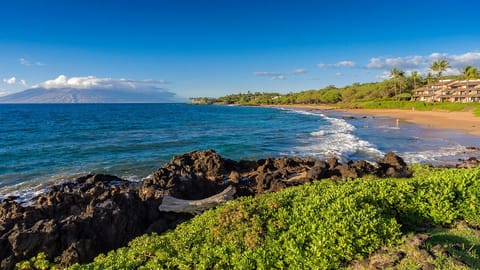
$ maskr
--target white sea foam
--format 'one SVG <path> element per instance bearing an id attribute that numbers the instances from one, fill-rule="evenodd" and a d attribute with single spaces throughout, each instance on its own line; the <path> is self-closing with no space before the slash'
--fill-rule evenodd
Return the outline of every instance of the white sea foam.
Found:
<path id="1" fill-rule="evenodd" d="M 70 181 L 82 176 L 89 174 L 85 173 L 80 174 L 76 174 L 66 175 L 59 175 L 48 177 L 42 178 L 38 178 L 34 180 L 20 183 L 13 185 L 0 188 L 0 201 L 6 198 L 11 197 L 15 197 L 17 201 L 25 202 L 23 203 L 28 205 L 29 200 L 41 194 L 46 192 L 50 187 Z M 122 175 L 121 178 L 132 182 L 133 183 L 138 183 L 142 180 L 146 178 L 151 177 L 150 175 L 144 178 L 137 175 Z"/>
<path id="2" fill-rule="evenodd" d="M 294 155 L 307 156 L 312 156 L 322 159 L 330 157 L 335 157 L 343 161 L 359 158 L 370 160 L 377 160 L 385 154 L 372 143 L 362 139 L 355 135 L 356 127 L 343 119 L 330 117 L 325 115 L 320 112 L 296 110 L 289 110 L 293 113 L 319 116 L 328 124 L 320 126 L 319 130 L 310 132 L 308 137 L 299 142 L 301 145 L 294 148 Z M 430 163 L 434 165 L 448 164 L 457 161 L 458 158 L 467 158 L 478 154 L 478 150 L 470 150 L 461 144 L 449 142 L 444 146 L 431 146 L 431 149 L 426 148 L 421 150 L 402 151 L 397 153 L 408 163 Z M 397 126 L 377 126 L 381 130 L 395 130 L 399 129 Z M 412 137 L 411 140 L 422 140 L 418 137 Z"/>
<path id="3" fill-rule="evenodd" d="M 30 181 L 23 182 L 13 185 L 4 187 L 0 189 L 0 201 L 5 198 L 12 197 L 16 197 L 18 201 L 26 201 L 32 198 L 45 192 L 48 187 L 58 184 L 62 183 L 80 176 L 73 174 L 68 176 L 64 175 L 59 175 L 48 177 L 40 178 Z"/>
<path id="4" fill-rule="evenodd" d="M 343 161 L 350 159 L 355 155 L 366 157 L 373 160 L 377 159 L 383 156 L 383 152 L 376 148 L 376 146 L 369 142 L 361 139 L 354 134 L 355 127 L 343 119 L 329 117 L 319 112 L 318 113 L 299 110 L 292 110 L 293 112 L 302 114 L 313 115 L 320 117 L 328 123 L 327 125 L 322 125 L 318 131 L 311 132 L 309 137 L 302 142 L 303 145 L 295 147 L 296 152 L 303 156 L 312 156 L 322 158 L 335 157 Z"/>
<path id="5" fill-rule="evenodd" d="M 310 135 L 315 136 L 324 136 L 326 134 L 324 130 L 318 130 L 320 131 L 315 131 L 310 133 Z"/>
<path id="6" fill-rule="evenodd" d="M 416 152 L 405 152 L 401 154 L 405 161 L 409 163 L 431 163 L 435 165 L 443 163 L 441 159 L 456 156 L 461 156 L 463 155 L 468 156 L 469 153 L 475 153 L 475 150 L 469 150 L 464 146 L 456 144 L 452 146 L 442 147 L 432 150 L 428 150 Z"/>
<path id="7" fill-rule="evenodd" d="M 288 109 L 284 108 L 279 108 L 282 110 L 293 113 L 300 114 L 309 115 L 313 115 L 317 116 L 321 115 L 325 116 L 324 115 L 320 113 L 314 112 L 303 110 Z"/>

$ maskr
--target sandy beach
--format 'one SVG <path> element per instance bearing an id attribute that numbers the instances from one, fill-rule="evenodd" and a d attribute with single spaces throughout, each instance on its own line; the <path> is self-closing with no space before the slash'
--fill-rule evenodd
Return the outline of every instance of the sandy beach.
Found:
<path id="1" fill-rule="evenodd" d="M 351 114 L 362 115 L 367 115 L 387 117 L 395 118 L 400 120 L 433 128 L 448 129 L 455 129 L 470 134 L 480 136 L 480 117 L 475 117 L 471 111 L 450 112 L 446 111 L 420 111 L 393 109 L 340 109 L 332 106 L 320 105 L 282 105 L 277 107 L 307 109 L 334 110 Z"/>

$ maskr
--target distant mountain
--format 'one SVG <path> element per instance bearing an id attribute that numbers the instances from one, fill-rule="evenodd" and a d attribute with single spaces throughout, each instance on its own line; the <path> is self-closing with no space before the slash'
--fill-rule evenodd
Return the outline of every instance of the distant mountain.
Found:
<path id="1" fill-rule="evenodd" d="M 156 90 L 136 89 L 101 89 L 55 88 L 50 88 L 36 87 L 6 96 L 0 97 L 0 103 L 162 103 L 183 102 L 187 101 L 179 97 L 174 93 L 160 89 Z"/>

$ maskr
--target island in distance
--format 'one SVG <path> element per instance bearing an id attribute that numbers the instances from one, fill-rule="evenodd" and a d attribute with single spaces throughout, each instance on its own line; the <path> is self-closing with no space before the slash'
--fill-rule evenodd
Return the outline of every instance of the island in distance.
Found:
<path id="1" fill-rule="evenodd" d="M 168 103 L 183 102 L 187 101 L 173 93 L 158 86 L 163 81 L 145 80 L 135 80 L 87 77 L 76 77 L 68 78 L 61 74 L 58 78 L 41 83 L 23 91 L 0 97 L 0 103 Z"/>

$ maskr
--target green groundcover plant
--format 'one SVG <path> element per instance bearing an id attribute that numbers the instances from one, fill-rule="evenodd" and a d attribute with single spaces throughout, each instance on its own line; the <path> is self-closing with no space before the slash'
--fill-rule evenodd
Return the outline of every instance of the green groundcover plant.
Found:
<path id="1" fill-rule="evenodd" d="M 379 179 L 369 178 L 338 182 L 324 180 L 274 193 L 270 193 L 254 198 L 241 198 L 204 213 L 162 235 L 144 235 L 131 241 L 128 246 L 98 256 L 92 263 L 84 265 L 72 265 L 70 269 L 259 269 L 281 268 L 304 269 L 336 269 L 345 266 L 353 260 L 365 257 L 383 246 L 394 245 L 407 233 L 434 225 L 448 225 L 458 220 L 464 220 L 477 227 L 480 223 L 480 169 L 441 169 L 415 165 L 413 179 Z M 17 264 L 19 269 L 32 269 L 36 263 L 41 270 L 56 266 L 50 263 L 40 253 L 39 257 Z"/>

